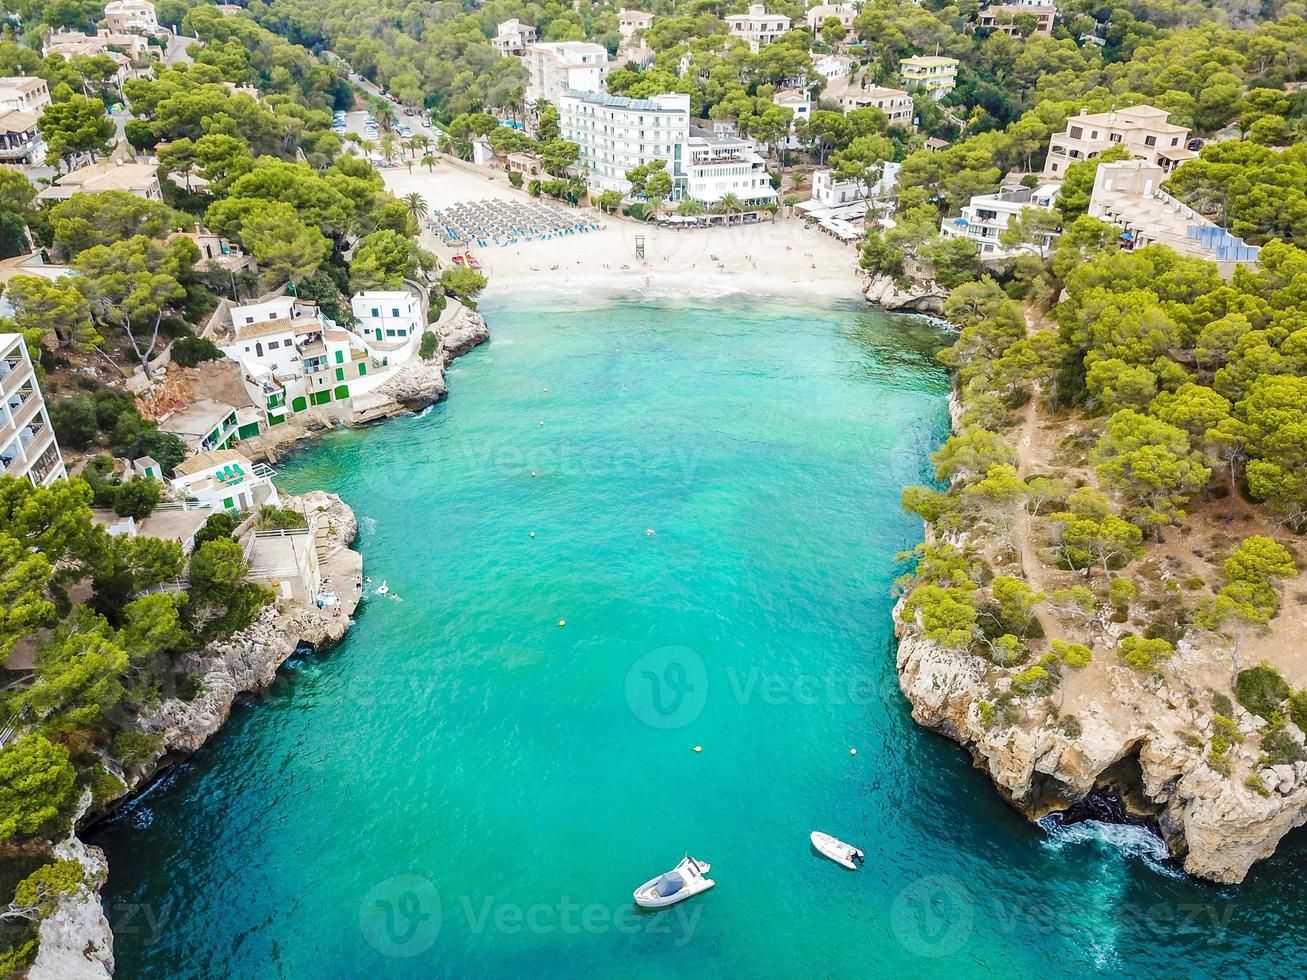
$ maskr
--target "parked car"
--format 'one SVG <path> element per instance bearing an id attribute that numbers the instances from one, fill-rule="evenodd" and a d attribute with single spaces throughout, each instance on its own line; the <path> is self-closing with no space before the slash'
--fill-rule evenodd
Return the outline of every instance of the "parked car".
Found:
<path id="1" fill-rule="evenodd" d="M 1204 145 L 1204 140 L 1197 138 L 1193 138 L 1188 141 L 1187 148 L 1192 151 L 1196 151 L 1201 150 Z"/>

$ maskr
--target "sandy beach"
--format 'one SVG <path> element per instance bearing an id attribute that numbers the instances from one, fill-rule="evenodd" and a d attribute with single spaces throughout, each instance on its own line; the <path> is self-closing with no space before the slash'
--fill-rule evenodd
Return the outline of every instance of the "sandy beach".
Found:
<path id="1" fill-rule="evenodd" d="M 643 293 L 661 296 L 689 296 L 789 292 L 833 298 L 859 298 L 856 249 L 840 244 L 798 220 L 784 219 L 712 229 L 671 229 L 602 214 L 600 230 L 560 239 L 474 249 L 472 253 L 481 263 L 495 293 L 504 289 L 578 293 L 594 295 Z M 525 191 L 514 190 L 503 173 L 490 174 L 444 160 L 432 173 L 416 165 L 382 170 L 387 189 L 400 198 L 416 191 L 433 210 L 461 202 L 491 199 L 532 201 Z M 447 260 L 454 253 L 424 230 L 422 244 Z M 636 236 L 644 236 L 645 259 L 636 256 Z"/>

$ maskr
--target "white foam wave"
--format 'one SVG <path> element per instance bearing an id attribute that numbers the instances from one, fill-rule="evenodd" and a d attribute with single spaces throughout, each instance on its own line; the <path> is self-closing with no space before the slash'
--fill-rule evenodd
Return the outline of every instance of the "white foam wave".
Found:
<path id="1" fill-rule="evenodd" d="M 1065 825 L 1057 814 L 1042 818 L 1038 824 L 1048 835 L 1041 844 L 1057 853 L 1071 847 L 1086 845 L 1116 852 L 1127 858 L 1140 860 L 1157 873 L 1174 878 L 1184 878 L 1183 874 L 1165 863 L 1171 855 L 1166 844 L 1156 833 L 1144 826 L 1088 820 Z"/>

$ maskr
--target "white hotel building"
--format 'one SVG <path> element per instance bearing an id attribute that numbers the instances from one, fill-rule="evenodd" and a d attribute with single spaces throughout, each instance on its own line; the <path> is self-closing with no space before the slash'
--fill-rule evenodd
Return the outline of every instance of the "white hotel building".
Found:
<path id="1" fill-rule="evenodd" d="M 66 476 L 66 470 L 26 346 L 21 334 L 0 334 L 0 475 L 27 478 L 36 486 L 46 486 Z"/>
<path id="2" fill-rule="evenodd" d="M 695 135 L 687 141 L 686 183 L 683 195 L 710 208 L 729 195 L 734 195 L 743 205 L 755 207 L 777 202 L 778 195 L 771 182 L 764 158 L 755 150 L 751 141 L 733 136 Z"/>
<path id="3" fill-rule="evenodd" d="M 647 99 L 634 99 L 595 92 L 570 91 L 558 103 L 562 138 L 577 144 L 580 149 L 577 166 L 588 170 L 590 185 L 599 190 L 630 191 L 626 171 L 663 159 L 673 179 L 684 175 L 689 137 L 690 100 L 689 94 L 666 94 Z"/>
<path id="4" fill-rule="evenodd" d="M 534 43 L 527 45 L 524 56 L 529 78 L 526 96 L 530 102 L 544 100 L 557 107 L 565 94 L 571 91 L 588 92 L 604 92 L 610 66 L 607 49 L 599 44 L 576 41 Z"/>

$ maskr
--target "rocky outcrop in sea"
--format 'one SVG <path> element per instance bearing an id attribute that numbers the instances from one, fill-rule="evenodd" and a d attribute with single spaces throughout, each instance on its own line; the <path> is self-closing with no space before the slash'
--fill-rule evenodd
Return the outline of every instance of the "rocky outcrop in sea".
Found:
<path id="1" fill-rule="evenodd" d="M 891 276 L 877 275 L 868 280 L 865 296 L 868 302 L 884 310 L 923 313 L 935 315 L 942 313 L 949 291 L 933 282 L 923 282 L 911 281 L 905 288 Z"/>

